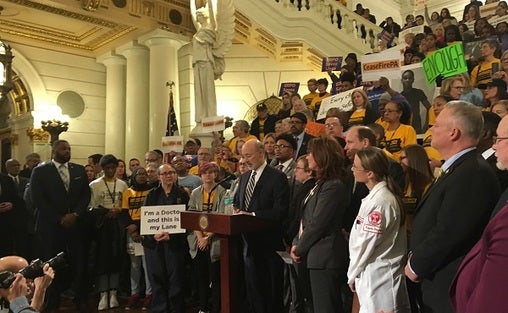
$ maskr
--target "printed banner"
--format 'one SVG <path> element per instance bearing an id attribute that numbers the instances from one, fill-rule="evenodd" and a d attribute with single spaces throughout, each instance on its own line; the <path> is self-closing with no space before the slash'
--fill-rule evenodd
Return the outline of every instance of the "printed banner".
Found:
<path id="1" fill-rule="evenodd" d="M 298 82 L 284 82 L 286 83 L 282 83 L 280 89 L 279 93 L 279 97 L 283 97 L 281 96 L 285 93 L 283 92 L 287 92 L 291 94 L 296 93 L 298 92 L 300 83 Z"/>
<path id="2" fill-rule="evenodd" d="M 145 206 L 141 207 L 140 235 L 152 235 L 157 233 L 166 232 L 171 234 L 180 233 L 185 233 L 186 230 L 181 228 L 180 219 L 180 213 L 185 210 L 185 205 L 181 204 L 182 205 L 172 205 L 150 206 Z"/>
<path id="3" fill-rule="evenodd" d="M 342 61 L 343 57 L 324 57 L 322 60 L 322 67 L 321 71 L 323 72 L 334 71 L 338 71 L 341 69 L 342 65 Z"/>
<path id="4" fill-rule="evenodd" d="M 224 116 L 215 116 L 213 117 L 203 117 L 202 120 L 202 125 L 203 133 L 207 133 L 217 131 L 221 131 L 225 129 L 225 121 Z"/>
<path id="5" fill-rule="evenodd" d="M 398 78 L 400 75 L 401 58 L 403 55 L 400 50 L 398 46 L 385 50 L 379 53 L 372 54 L 368 55 L 363 55 L 361 60 L 362 66 L 362 80 L 369 81 L 377 81 L 382 76 L 383 76 L 389 79 Z"/>
<path id="6" fill-rule="evenodd" d="M 321 101 L 321 105 L 319 111 L 317 115 L 317 120 L 321 119 L 326 117 L 326 112 L 331 108 L 340 108 L 338 109 L 345 112 L 353 110 L 353 105 L 351 99 L 351 95 L 354 91 L 363 89 L 363 87 L 358 87 L 326 98 Z"/>
<path id="7" fill-rule="evenodd" d="M 183 151 L 183 145 L 184 147 L 183 140 L 183 136 L 165 136 L 163 137 L 162 138 L 162 142 L 161 147 L 162 152 L 166 153 L 175 152 L 179 152 Z"/>
<path id="8" fill-rule="evenodd" d="M 425 58 L 422 62 L 423 69 L 428 83 L 433 83 L 438 76 L 441 75 L 445 78 L 468 71 L 463 50 L 462 43 L 460 42 L 455 44 L 438 50 Z"/>

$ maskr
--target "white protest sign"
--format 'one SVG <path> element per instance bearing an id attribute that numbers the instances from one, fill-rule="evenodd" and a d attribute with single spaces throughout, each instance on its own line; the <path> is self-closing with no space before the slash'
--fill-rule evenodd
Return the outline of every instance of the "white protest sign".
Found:
<path id="1" fill-rule="evenodd" d="M 169 153 L 173 151 L 178 152 L 183 151 L 183 136 L 165 136 L 163 137 L 162 138 L 162 143 L 161 148 L 162 152 L 167 153 Z"/>
<path id="2" fill-rule="evenodd" d="M 202 120 L 202 129 L 204 133 L 212 132 L 217 131 L 221 131 L 225 129 L 225 125 L 224 116 L 214 116 L 212 117 L 203 117 Z"/>
<path id="3" fill-rule="evenodd" d="M 180 213 L 185 210 L 185 205 L 181 204 L 182 205 L 172 205 L 150 206 L 142 206 L 141 208 L 140 235 L 151 235 L 162 232 L 166 232 L 171 234 L 178 233 L 185 233 L 186 230 L 181 228 L 180 221 Z"/>
<path id="4" fill-rule="evenodd" d="M 401 57 L 403 57 L 400 47 L 397 46 L 378 53 L 371 54 L 367 55 L 363 55 L 361 60 L 362 72 L 362 80 L 367 81 L 377 81 L 382 76 L 383 76 L 389 79 L 398 78 L 400 75 Z"/>
<path id="5" fill-rule="evenodd" d="M 346 91 L 340 93 L 326 98 L 321 101 L 321 105 L 317 115 L 318 120 L 326 117 L 326 112 L 331 108 L 339 108 L 339 110 L 345 112 L 353 110 L 353 105 L 351 99 L 351 95 L 354 91 L 359 90 L 364 88 L 362 87 L 358 87 L 353 89 Z"/>

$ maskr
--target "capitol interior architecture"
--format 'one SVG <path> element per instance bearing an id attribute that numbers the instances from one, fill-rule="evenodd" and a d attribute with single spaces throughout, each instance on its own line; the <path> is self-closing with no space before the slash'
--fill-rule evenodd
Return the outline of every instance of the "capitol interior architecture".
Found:
<path id="1" fill-rule="evenodd" d="M 192 54 L 192 39 L 195 32 L 189 0 L 0 0 L 0 69 L 3 73 L 1 84 L 0 120 L 1 164 L 10 158 L 22 159 L 31 152 L 38 152 L 46 161 L 51 156 L 50 142 L 58 138 L 68 140 L 73 148 L 72 158 L 75 163 L 86 164 L 87 156 L 95 153 L 111 153 L 123 159 L 141 158 L 147 150 L 160 148 L 167 124 L 169 93 L 167 82 L 174 82 L 173 97 L 180 134 L 187 138 L 197 129 Z M 278 95 L 281 82 L 299 82 L 304 91 L 308 78 L 319 78 L 328 75 L 321 72 L 321 59 L 326 56 L 340 56 L 350 52 L 364 54 L 372 51 L 373 39 L 370 35 L 379 33 L 379 26 L 360 20 L 353 11 L 357 1 L 347 1 L 346 7 L 336 0 L 234 0 L 234 35 L 231 47 L 225 57 L 225 70 L 221 78 L 214 82 L 217 101 L 216 114 L 238 119 L 251 119 L 257 102 Z M 381 16 L 393 16 L 398 22 L 410 11 L 409 0 L 393 0 L 383 1 L 361 0 Z M 462 10 L 465 1 L 434 1 L 427 1 L 429 8 L 446 6 L 453 12 Z M 362 39 L 358 32 L 363 25 L 369 35 Z"/>

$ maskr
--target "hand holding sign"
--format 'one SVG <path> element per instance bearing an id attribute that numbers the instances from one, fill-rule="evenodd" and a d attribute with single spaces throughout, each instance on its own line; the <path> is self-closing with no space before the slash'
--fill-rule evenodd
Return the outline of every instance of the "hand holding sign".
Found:
<path id="1" fill-rule="evenodd" d="M 426 78 L 429 84 L 433 83 L 439 75 L 441 75 L 446 78 L 455 75 L 467 72 L 467 65 L 465 61 L 462 44 L 461 42 L 460 42 L 453 45 L 439 49 L 424 59 L 422 63 Z"/>

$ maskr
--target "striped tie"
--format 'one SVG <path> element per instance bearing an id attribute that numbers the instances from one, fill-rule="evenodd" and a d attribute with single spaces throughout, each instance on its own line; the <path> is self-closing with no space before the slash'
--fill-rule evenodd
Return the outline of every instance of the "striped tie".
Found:
<path id="1" fill-rule="evenodd" d="M 255 186 L 255 181 L 256 171 L 253 171 L 246 188 L 244 200 L 244 206 L 245 210 L 248 210 L 250 203 L 251 197 L 252 197 Z"/>
<path id="2" fill-rule="evenodd" d="M 64 165 L 66 164 L 61 164 L 58 170 L 63 183 L 67 191 L 69 190 L 69 178 L 66 166 Z"/>

